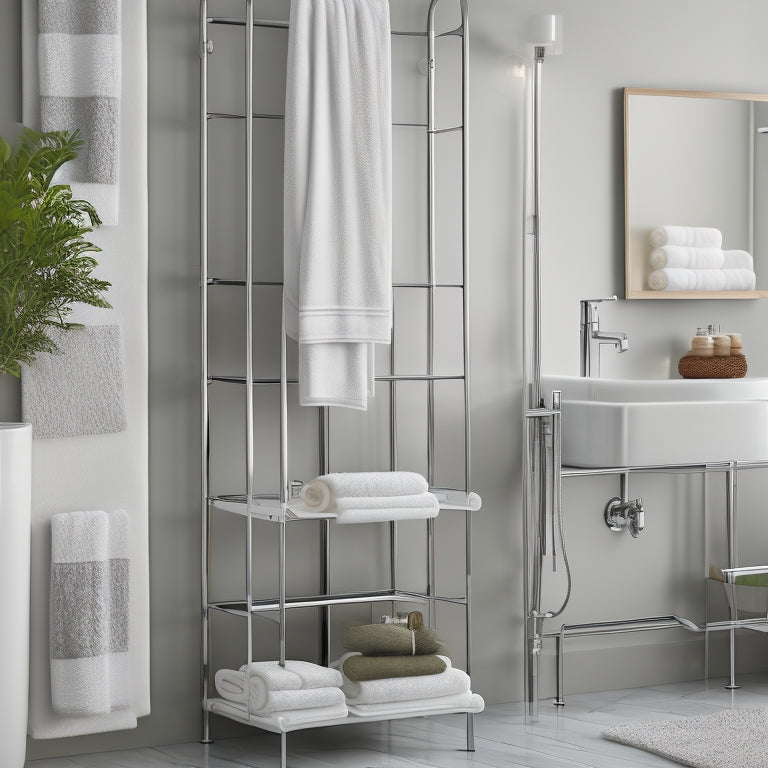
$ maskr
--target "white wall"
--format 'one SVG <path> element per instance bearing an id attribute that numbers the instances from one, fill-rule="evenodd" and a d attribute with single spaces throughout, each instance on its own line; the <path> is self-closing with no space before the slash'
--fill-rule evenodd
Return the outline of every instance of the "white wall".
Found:
<path id="1" fill-rule="evenodd" d="M 574 373 L 578 370 L 578 300 L 623 292 L 623 198 L 622 87 L 635 86 L 768 92 L 768 53 L 763 40 L 768 8 L 753 0 L 688 2 L 591 0 L 545 4 L 538 0 L 471 0 L 471 204 L 474 485 L 484 498 L 484 511 L 477 516 L 474 543 L 474 687 L 491 702 L 522 699 L 522 592 L 520 484 L 522 94 L 510 77 L 511 56 L 525 53 L 523 25 L 532 14 L 547 10 L 565 15 L 565 53 L 544 63 L 542 246 L 544 269 L 544 370 Z M 188 0 L 149 0 L 150 111 L 150 441 L 153 714 L 133 732 L 31 746 L 30 757 L 198 738 L 199 513 L 198 506 L 198 305 L 197 4 Z M 566 620 L 575 621 L 647 611 L 699 610 L 703 562 L 699 480 L 643 477 L 630 490 L 646 499 L 648 530 L 640 541 L 612 538 L 600 519 L 606 500 L 618 492 L 612 480 L 570 480 L 565 492 L 568 532 L 577 585 Z M 768 375 L 768 353 L 760 344 L 768 303 L 710 302 L 622 302 L 603 311 L 604 327 L 628 331 L 632 348 L 625 355 L 603 354 L 605 376 L 667 376 L 697 326 L 712 321 L 743 332 L 751 373 Z M 575 640 L 567 671 L 569 690 L 606 688 L 701 675 L 700 647 L 680 634 L 645 636 L 597 643 L 597 649 Z M 742 545 L 742 555 L 758 557 L 767 548 L 761 525 Z M 351 551 L 378 545 L 362 530 L 349 541 Z M 760 491 L 757 473 L 743 483 L 753 509 Z M 316 571 L 312 561 L 297 576 L 296 590 L 309 584 Z M 264 14 L 284 12 L 286 0 L 265 1 Z M 423 3 L 399 0 L 397 12 L 409 16 Z M 716 510 L 720 484 L 710 489 L 712 510 Z M 313 546 L 310 534 L 299 534 L 298 545 Z M 560 594 L 560 583 L 550 586 L 552 603 Z M 272 560 L 258 574 L 273 575 Z M 15 8 L 20 0 L 1 0 Z"/>

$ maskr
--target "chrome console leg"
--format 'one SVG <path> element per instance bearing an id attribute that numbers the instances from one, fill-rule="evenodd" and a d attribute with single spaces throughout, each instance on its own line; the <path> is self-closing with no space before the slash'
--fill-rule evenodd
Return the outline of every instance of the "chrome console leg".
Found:
<path id="1" fill-rule="evenodd" d="M 475 752 L 474 737 L 474 713 L 467 713 L 466 730 L 466 751 L 471 752 Z"/>
<path id="2" fill-rule="evenodd" d="M 738 555 L 736 535 L 737 527 L 736 523 L 737 481 L 735 462 L 732 462 L 730 468 L 726 473 L 726 503 L 728 558 L 729 568 L 738 568 Z M 735 679 L 735 656 L 736 652 L 735 645 L 735 629 L 731 628 L 729 632 L 730 660 L 730 676 L 729 683 L 724 686 L 729 690 L 734 690 L 740 688 Z M 739 618 L 734 596 L 732 597 L 730 608 L 730 618 L 733 622 Z"/>
<path id="3" fill-rule="evenodd" d="M 564 632 L 562 629 L 560 635 L 555 637 L 556 665 L 556 697 L 553 703 L 556 706 L 564 706 L 564 661 L 563 657 L 564 651 Z"/>

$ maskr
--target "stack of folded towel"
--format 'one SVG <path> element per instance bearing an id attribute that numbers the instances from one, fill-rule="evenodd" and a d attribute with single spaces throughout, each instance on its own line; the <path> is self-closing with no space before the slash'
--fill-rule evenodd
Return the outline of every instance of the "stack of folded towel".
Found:
<path id="1" fill-rule="evenodd" d="M 225 701 L 216 701 L 212 710 L 228 714 L 234 714 L 241 719 L 270 718 L 281 725 L 285 729 L 302 724 L 347 717 L 347 710 L 344 694 L 341 689 L 343 680 L 339 671 L 303 661 L 287 660 L 283 668 L 277 661 L 253 662 L 237 670 L 223 669 L 216 671 L 215 685 L 218 692 Z"/>
<path id="2" fill-rule="evenodd" d="M 390 624 L 354 626 L 345 630 L 344 645 L 348 652 L 332 665 L 342 672 L 344 691 L 350 713 L 359 716 L 385 717 L 411 711 L 464 709 L 475 712 L 483 711 L 484 703 L 481 697 L 470 690 L 470 679 L 466 672 L 453 668 L 449 658 L 441 652 L 443 645 L 432 629 L 421 627 L 416 629 Z"/>
<path id="3" fill-rule="evenodd" d="M 434 494 L 430 493 L 428 483 L 419 473 L 399 472 L 336 473 L 320 476 L 303 486 L 299 500 L 293 501 L 292 506 L 303 506 L 302 512 L 318 514 L 329 513 L 335 514 L 338 523 L 357 523 L 412 519 L 425 519 L 437 516 L 440 504 Z"/>
<path id="4" fill-rule="evenodd" d="M 722 234 L 718 229 L 705 227 L 661 226 L 651 231 L 650 240 L 653 249 L 649 260 L 654 270 L 647 279 L 651 290 L 665 291 L 737 291 L 754 290 L 756 283 L 752 256 L 744 250 L 722 250 Z"/>

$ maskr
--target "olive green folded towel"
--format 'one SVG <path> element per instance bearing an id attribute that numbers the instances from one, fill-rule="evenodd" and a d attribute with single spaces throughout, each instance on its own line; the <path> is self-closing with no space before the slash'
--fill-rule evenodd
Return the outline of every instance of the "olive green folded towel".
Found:
<path id="1" fill-rule="evenodd" d="M 350 656 L 343 662 L 343 673 L 349 680 L 357 682 L 363 681 L 437 674 L 444 672 L 447 666 L 444 660 L 433 654 L 428 655 L 408 656 Z"/>
<path id="2" fill-rule="evenodd" d="M 757 574 L 740 575 L 735 578 L 734 584 L 742 586 L 751 586 L 764 587 L 768 586 L 768 573 L 759 573 Z M 725 576 L 722 570 L 718 567 L 714 565 L 710 565 L 709 572 L 709 578 L 715 580 L 725 582 Z"/>
<path id="3" fill-rule="evenodd" d="M 388 624 L 373 624 L 347 627 L 344 632 L 343 641 L 345 649 L 352 651 L 356 651 L 368 656 L 381 656 L 396 655 L 400 656 L 436 654 L 442 651 L 442 643 L 433 629 L 427 627 L 411 630 L 402 625 Z"/>

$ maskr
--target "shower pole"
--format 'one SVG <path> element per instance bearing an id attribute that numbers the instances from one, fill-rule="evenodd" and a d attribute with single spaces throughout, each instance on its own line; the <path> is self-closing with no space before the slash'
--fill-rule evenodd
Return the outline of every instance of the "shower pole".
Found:
<path id="1" fill-rule="evenodd" d="M 201 550 L 201 667 L 202 743 L 211 743 L 210 732 L 210 715 L 207 708 L 208 692 L 209 642 L 208 583 L 209 569 L 208 546 L 210 515 L 208 499 L 209 484 L 208 467 L 209 434 L 208 425 L 208 385 L 207 304 L 208 174 L 207 152 L 208 136 L 207 107 L 207 57 L 211 49 L 207 36 L 207 0 L 200 0 L 200 34 L 199 38 L 200 78 L 200 271 L 201 357 L 201 516 L 201 529 L 202 533 Z"/>
<path id="2" fill-rule="evenodd" d="M 538 715 L 538 662 L 542 645 L 542 622 L 553 614 L 541 611 L 541 583 L 543 558 L 546 553 L 546 527 L 548 510 L 552 509 L 553 541 L 553 556 L 555 516 L 560 508 L 560 423 L 559 400 L 550 409 L 546 408 L 541 390 L 541 282 L 540 237 L 541 99 L 542 68 L 546 51 L 546 47 L 537 45 L 534 50 L 532 98 L 527 99 L 530 119 L 527 123 L 529 133 L 527 143 L 531 148 L 530 162 L 526 161 L 526 204 L 524 213 L 523 282 L 523 381 L 522 405 L 523 413 L 523 505 L 524 675 L 526 716 L 534 718 Z M 548 476 L 549 467 L 554 475 Z"/>

